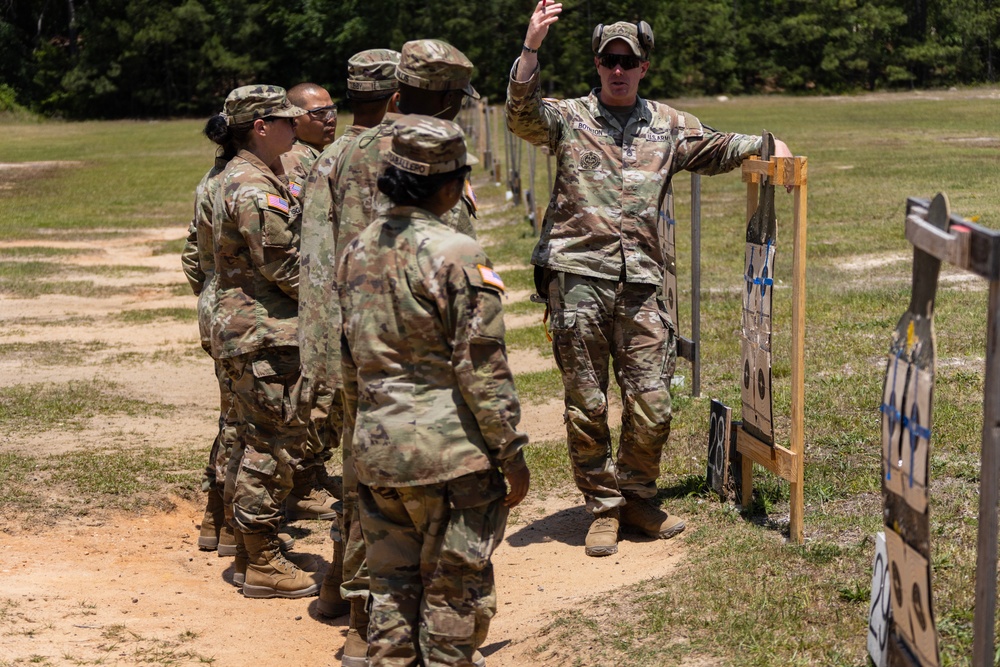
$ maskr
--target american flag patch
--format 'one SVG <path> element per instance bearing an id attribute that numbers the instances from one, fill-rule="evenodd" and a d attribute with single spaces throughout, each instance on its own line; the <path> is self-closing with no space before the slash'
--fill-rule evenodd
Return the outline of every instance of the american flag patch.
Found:
<path id="1" fill-rule="evenodd" d="M 271 208 L 281 211 L 285 213 L 289 213 L 290 206 L 288 201 L 278 195 L 268 194 L 267 197 L 267 205 Z"/>
<path id="2" fill-rule="evenodd" d="M 498 288 L 502 291 L 505 291 L 505 286 L 500 276 L 491 268 L 484 265 L 478 264 L 477 267 L 485 284 L 488 284 Z"/>
<path id="3" fill-rule="evenodd" d="M 302 186 L 294 181 L 289 181 L 289 190 L 292 196 L 299 197 L 302 191 Z"/>

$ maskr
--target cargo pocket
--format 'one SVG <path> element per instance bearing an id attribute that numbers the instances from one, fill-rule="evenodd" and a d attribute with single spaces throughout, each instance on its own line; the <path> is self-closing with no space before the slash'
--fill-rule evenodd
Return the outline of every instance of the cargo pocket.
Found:
<path id="1" fill-rule="evenodd" d="M 272 479 L 277 469 L 277 459 L 269 453 L 260 451 L 252 446 L 246 445 L 241 462 L 233 500 L 237 513 L 245 517 L 252 517 L 258 515 L 270 494 L 270 490 L 273 485 Z"/>
<path id="2" fill-rule="evenodd" d="M 662 353 L 661 378 L 666 382 L 668 387 L 676 369 L 677 350 L 675 329 L 667 311 L 661 307 L 659 314 L 664 328 L 664 333 Z"/>

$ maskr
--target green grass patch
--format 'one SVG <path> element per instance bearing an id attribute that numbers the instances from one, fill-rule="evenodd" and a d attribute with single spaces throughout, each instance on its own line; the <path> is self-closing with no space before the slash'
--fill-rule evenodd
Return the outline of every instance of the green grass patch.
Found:
<path id="1" fill-rule="evenodd" d="M 90 356 L 108 348 L 108 344 L 98 341 L 83 342 L 67 341 L 43 341 L 41 342 L 29 342 L 7 343 L 0 344 L 0 359 L 14 358 L 23 359 L 32 363 L 47 366 L 68 366 L 85 364 Z"/>
<path id="2" fill-rule="evenodd" d="M 50 231 L 76 232 L 103 229 L 127 229 L 172 226 L 187 229 L 194 187 L 213 162 L 214 146 L 199 135 L 204 122 L 199 120 L 138 122 L 32 123 L 5 125 L 4 159 L 12 162 L 59 161 L 36 171 L 0 196 L 0 238 L 29 238 Z"/>
<path id="3" fill-rule="evenodd" d="M 544 326 L 540 323 L 537 325 L 508 329 L 505 335 L 505 341 L 509 350 L 514 351 L 533 350 L 542 356 L 549 357 L 553 355 L 551 344 L 546 337 Z"/>
<path id="4" fill-rule="evenodd" d="M 43 384 L 17 385 L 0 388 L 0 427 L 22 431 L 39 431 L 51 428 L 81 428 L 87 420 L 101 415 L 122 414 L 135 417 L 144 415 L 167 416 L 173 412 L 174 408 L 164 404 L 137 399 L 123 393 L 120 386 L 112 382 L 100 380 L 93 382 L 73 381 L 63 384 Z"/>
<path id="5" fill-rule="evenodd" d="M 132 288 L 101 286 L 87 280 L 59 280 L 55 278 L 71 270 L 64 265 L 40 261 L 0 261 L 0 293 L 16 298 L 34 298 L 47 294 L 63 294 L 84 297 L 102 297 L 125 292 Z M 114 274 L 113 267 L 96 268 L 95 273 Z"/>
<path id="6" fill-rule="evenodd" d="M 544 403 L 553 399 L 561 399 L 564 394 L 564 387 L 559 369 L 549 369 L 549 370 L 518 374 L 515 378 L 515 383 L 521 403 L 537 402 Z"/>
<path id="7" fill-rule="evenodd" d="M 175 255 L 179 257 L 186 244 L 186 237 L 183 238 L 159 242 L 152 244 L 152 254 L 155 256 L 167 254 L 168 255 Z"/>
<path id="8" fill-rule="evenodd" d="M 197 322 L 198 318 L 198 311 L 193 308 L 174 307 L 170 308 L 132 309 L 123 311 L 116 316 L 118 320 L 128 324 L 147 324 L 152 322 L 166 319 L 171 320 Z"/>
<path id="9" fill-rule="evenodd" d="M 97 253 L 100 250 L 92 249 L 43 246 L 11 246 L 13 247 L 0 248 L 0 258 L 12 258 L 57 257 L 74 256 Z"/>

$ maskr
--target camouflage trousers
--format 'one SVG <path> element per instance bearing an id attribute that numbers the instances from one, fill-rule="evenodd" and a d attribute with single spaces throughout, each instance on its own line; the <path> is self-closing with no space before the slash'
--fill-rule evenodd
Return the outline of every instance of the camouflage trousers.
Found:
<path id="1" fill-rule="evenodd" d="M 215 370 L 220 390 L 220 403 L 219 426 L 210 454 L 208 463 L 203 477 L 202 490 L 208 491 L 215 486 L 222 493 L 224 485 L 228 463 L 234 445 L 238 442 L 239 424 L 232 393 L 231 381 L 222 363 L 218 360 L 214 360 Z"/>
<path id="2" fill-rule="evenodd" d="M 505 487 L 498 470 L 464 476 L 441 484 L 394 488 L 358 486 L 359 503 L 370 574 L 370 620 L 368 628 L 369 656 L 372 666 L 407 667 L 422 665 L 426 667 L 451 666 L 471 667 L 472 654 L 485 640 L 497 606 L 491 557 L 504 535 L 508 510 L 502 503 Z"/>
<path id="3" fill-rule="evenodd" d="M 343 486 L 344 494 L 343 503 L 342 532 L 344 543 L 343 581 L 341 587 L 341 596 L 348 600 L 357 600 L 366 606 L 369 593 L 370 580 L 366 559 L 366 548 L 359 515 L 358 500 L 358 482 L 354 467 L 353 450 L 351 442 L 354 433 L 348 419 L 344 421 L 344 435 L 342 443 L 343 463 Z"/>
<path id="4" fill-rule="evenodd" d="M 329 389 L 322 384 L 315 389 L 312 408 L 308 426 L 308 438 L 300 453 L 293 453 L 293 466 L 298 473 L 312 466 L 323 465 L 332 458 L 333 450 L 339 446 L 343 427 L 343 408 L 342 391 Z"/>
<path id="5" fill-rule="evenodd" d="M 220 360 L 232 382 L 234 402 L 240 421 L 240 444 L 243 452 L 234 451 L 228 466 L 224 502 L 231 507 L 235 527 L 246 533 L 276 532 L 282 517 L 282 504 L 292 487 L 293 459 L 291 452 L 301 452 L 308 437 L 307 416 L 295 400 L 299 378 L 299 355 L 297 347 L 286 346 L 261 350 L 245 355 Z"/>
<path id="6" fill-rule="evenodd" d="M 661 454 L 670 432 L 671 416 L 670 382 L 676 366 L 676 333 L 656 285 L 612 281 L 560 272 L 550 272 L 547 282 L 554 356 L 564 382 L 568 449 L 576 485 L 584 493 L 587 509 L 596 514 L 624 504 L 623 493 L 645 498 L 655 497 Z M 608 416 L 609 356 L 613 362 L 616 381 L 621 390 L 623 405 L 622 425 L 617 457 L 613 456 Z"/>

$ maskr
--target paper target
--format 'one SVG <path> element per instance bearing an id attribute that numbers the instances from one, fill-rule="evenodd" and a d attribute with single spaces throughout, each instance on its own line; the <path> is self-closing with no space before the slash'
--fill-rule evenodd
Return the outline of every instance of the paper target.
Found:
<path id="1" fill-rule="evenodd" d="M 904 403 L 905 427 L 902 435 L 900 484 L 902 488 L 902 494 L 910 506 L 916 511 L 922 513 L 926 510 L 928 497 L 927 482 L 927 468 L 929 453 L 931 395 L 933 388 L 933 374 L 925 370 L 915 369 L 909 375 Z"/>
<path id="2" fill-rule="evenodd" d="M 882 413 L 883 475 L 886 488 L 897 495 L 903 495 L 901 459 L 902 455 L 901 449 L 903 434 L 903 419 L 907 381 L 911 366 L 906 360 L 894 354 L 888 361 L 883 393 Z"/>
<path id="3" fill-rule="evenodd" d="M 756 355 L 755 346 L 744 337 L 741 341 L 741 387 L 742 419 L 745 426 L 751 426 L 757 429 L 759 420 L 755 406 L 756 382 Z"/>

